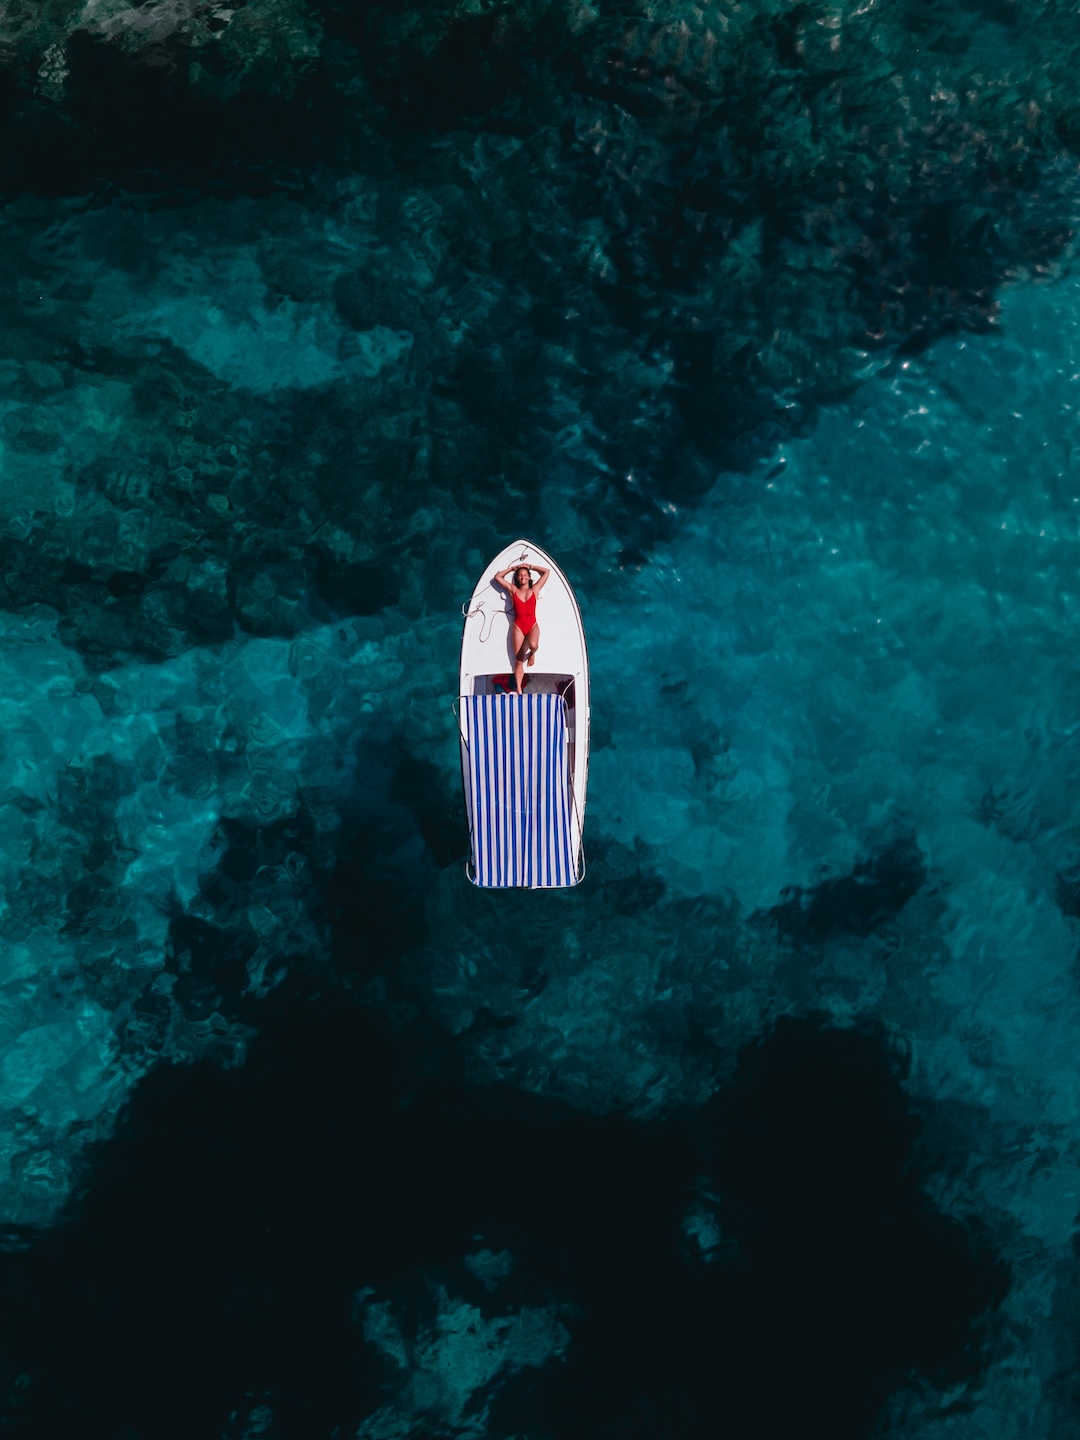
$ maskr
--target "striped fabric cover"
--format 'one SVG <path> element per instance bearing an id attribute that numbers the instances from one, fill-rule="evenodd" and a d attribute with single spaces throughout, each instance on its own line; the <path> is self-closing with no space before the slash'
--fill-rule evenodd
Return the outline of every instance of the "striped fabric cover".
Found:
<path id="1" fill-rule="evenodd" d="M 474 882 L 484 887 L 554 887 L 574 885 L 578 878 L 572 847 L 565 701 L 556 694 L 462 696 L 468 756 L 467 779 L 471 797 Z"/>

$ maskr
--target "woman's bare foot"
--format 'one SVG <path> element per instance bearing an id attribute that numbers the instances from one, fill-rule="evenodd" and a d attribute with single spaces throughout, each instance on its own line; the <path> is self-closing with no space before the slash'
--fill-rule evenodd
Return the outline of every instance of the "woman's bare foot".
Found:
<path id="1" fill-rule="evenodd" d="M 533 666 L 535 662 L 535 658 L 538 647 L 532 649 L 529 653 L 527 661 L 528 666 Z"/>

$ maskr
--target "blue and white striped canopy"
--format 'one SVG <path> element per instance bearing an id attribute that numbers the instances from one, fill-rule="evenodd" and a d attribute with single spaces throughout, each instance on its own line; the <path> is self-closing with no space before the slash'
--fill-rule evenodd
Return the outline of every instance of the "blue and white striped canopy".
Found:
<path id="1" fill-rule="evenodd" d="M 555 887 L 575 885 L 579 877 L 573 855 L 565 702 L 560 695 L 527 693 L 521 696 L 500 694 L 461 697 L 468 755 L 466 783 L 470 791 L 474 880 L 486 887 Z"/>

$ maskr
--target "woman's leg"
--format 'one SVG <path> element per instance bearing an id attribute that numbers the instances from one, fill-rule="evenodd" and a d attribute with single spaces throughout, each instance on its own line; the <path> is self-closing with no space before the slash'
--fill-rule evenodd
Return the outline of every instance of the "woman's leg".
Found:
<path id="1" fill-rule="evenodd" d="M 522 691 L 522 680 L 524 664 L 526 642 L 523 633 L 515 622 L 512 627 L 512 639 L 514 662 L 514 684 L 516 692 L 520 695 Z"/>
<path id="2" fill-rule="evenodd" d="M 535 654 L 539 646 L 539 628 L 538 623 L 533 625 L 525 641 L 525 646 L 528 653 L 528 660 L 527 662 L 530 667 L 535 663 Z"/>

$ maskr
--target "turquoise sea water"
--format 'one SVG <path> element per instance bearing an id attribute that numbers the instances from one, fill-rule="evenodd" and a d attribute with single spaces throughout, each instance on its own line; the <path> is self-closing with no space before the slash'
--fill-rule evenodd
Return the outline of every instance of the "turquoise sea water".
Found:
<path id="1" fill-rule="evenodd" d="M 0 1416 L 16 1435 L 130 1437 L 697 1437 L 1075 1437 L 1080 1294 L 1079 685 L 1074 661 L 1080 624 L 1080 280 L 1075 261 L 1078 34 L 1066 7 L 897 0 L 877 5 L 353 5 L 341 0 L 252 0 L 234 7 L 96 0 L 0 15 L 0 182 L 0 972 Z M 561 894 L 484 894 L 469 887 L 454 713 L 461 604 L 491 553 L 522 532 L 558 556 L 582 602 L 595 685 L 585 885 Z"/>

